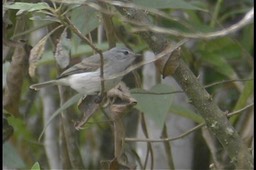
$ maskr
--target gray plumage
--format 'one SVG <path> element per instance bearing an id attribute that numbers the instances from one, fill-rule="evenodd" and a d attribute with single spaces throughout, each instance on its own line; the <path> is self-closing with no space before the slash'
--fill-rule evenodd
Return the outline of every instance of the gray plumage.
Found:
<path id="1" fill-rule="evenodd" d="M 31 84 L 30 88 L 37 90 L 44 87 L 55 85 L 64 85 L 69 86 L 74 89 L 80 93 L 89 94 L 93 94 L 100 91 L 100 55 L 96 54 L 82 60 L 81 62 L 69 68 L 62 73 L 57 79 L 32 85 Z M 104 52 L 103 53 L 104 68 L 103 66 L 104 74 L 104 78 L 117 74 L 124 71 L 132 64 L 136 57 L 141 56 L 133 53 L 129 48 L 122 47 L 116 47 Z M 105 82 L 106 90 L 108 90 L 112 88 L 120 81 L 122 77 L 118 77 L 113 80 L 108 80 Z"/>

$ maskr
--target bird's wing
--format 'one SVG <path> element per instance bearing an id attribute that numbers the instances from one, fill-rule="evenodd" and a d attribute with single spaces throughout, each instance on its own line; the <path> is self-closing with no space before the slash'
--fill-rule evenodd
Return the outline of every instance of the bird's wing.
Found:
<path id="1" fill-rule="evenodd" d="M 76 64 L 73 66 L 64 71 L 57 79 L 59 79 L 73 74 L 80 73 L 96 71 L 100 66 L 100 63 L 98 62 L 99 58 L 97 55 L 93 55 L 95 56 L 92 56 L 88 58 L 83 59 L 80 63 Z"/>

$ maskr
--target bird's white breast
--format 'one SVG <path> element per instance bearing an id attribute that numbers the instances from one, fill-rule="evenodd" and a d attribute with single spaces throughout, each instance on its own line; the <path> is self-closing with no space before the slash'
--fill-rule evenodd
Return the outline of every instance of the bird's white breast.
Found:
<path id="1" fill-rule="evenodd" d="M 71 75 L 68 77 L 67 77 L 70 87 L 82 94 L 95 94 L 101 91 L 101 84 L 100 73 L 97 71 L 93 72 L 89 72 L 76 74 Z M 104 85 L 105 91 L 107 91 L 111 89 L 119 83 L 122 78 L 123 77 L 119 77 L 114 79 L 109 80 L 109 79 L 104 81 Z M 106 78 L 108 77 L 103 77 Z"/>

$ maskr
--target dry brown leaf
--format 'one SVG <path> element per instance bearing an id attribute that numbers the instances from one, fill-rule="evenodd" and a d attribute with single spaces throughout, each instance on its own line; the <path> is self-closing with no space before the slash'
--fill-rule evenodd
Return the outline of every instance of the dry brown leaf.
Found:
<path id="1" fill-rule="evenodd" d="M 99 103 L 95 102 L 96 99 L 97 101 L 98 96 L 96 95 L 89 95 L 87 96 L 83 99 L 82 100 L 79 104 L 78 106 L 79 110 L 83 113 L 83 116 L 81 120 L 76 122 L 75 124 L 75 128 L 78 130 L 82 129 L 82 126 L 84 126 L 92 115 L 97 111 L 99 107 Z"/>
<path id="2" fill-rule="evenodd" d="M 70 61 L 70 53 L 69 55 L 71 48 L 71 44 L 70 39 L 67 38 L 67 29 L 65 28 L 62 33 L 60 37 L 59 42 L 57 44 L 55 55 L 56 62 L 57 62 L 61 69 L 63 69 L 67 67 L 69 65 Z"/>
<path id="3" fill-rule="evenodd" d="M 104 108 L 108 110 L 109 116 L 112 120 L 114 120 L 118 119 L 128 111 L 133 106 L 138 102 L 135 99 L 131 97 L 129 90 L 124 83 L 120 82 L 116 87 L 107 92 L 107 94 L 102 101 L 103 105 Z M 92 115 L 99 109 L 100 103 L 96 102 L 95 102 L 98 98 L 100 96 L 94 95 L 89 95 L 80 102 L 78 106 L 79 110 L 83 113 L 84 113 L 82 119 L 78 121 L 75 123 L 75 127 L 77 130 L 82 129 L 82 126 L 84 126 Z"/>
<path id="4" fill-rule="evenodd" d="M 30 52 L 29 61 L 29 75 L 32 77 L 36 76 L 35 75 L 35 71 L 37 67 L 37 62 L 40 60 L 43 53 L 45 49 L 45 45 L 47 41 L 47 40 L 51 34 L 55 32 L 58 28 L 62 27 L 63 26 L 58 26 L 49 33 L 42 38 L 32 49 Z"/>
<path id="5" fill-rule="evenodd" d="M 127 104 L 132 105 L 130 104 L 135 105 L 137 103 L 136 99 L 132 98 L 129 90 L 127 86 L 122 82 L 120 82 L 116 87 L 112 89 L 107 92 L 107 96 L 108 100 L 112 100 L 112 104 Z M 118 98 L 118 102 L 117 100 Z"/>
<path id="6" fill-rule="evenodd" d="M 19 115 L 19 105 L 23 81 L 24 73 L 24 69 L 26 57 L 28 55 L 25 49 L 25 44 L 23 43 L 18 43 L 14 51 L 14 53 L 12 57 L 12 61 L 6 76 L 6 85 L 4 97 L 4 109 L 10 113 L 15 115 L 15 116 Z"/>
<path id="7" fill-rule="evenodd" d="M 43 53 L 45 49 L 45 45 L 47 40 L 49 36 L 48 34 L 42 38 L 32 49 L 30 53 L 29 60 L 29 75 L 32 77 L 36 76 L 35 75 L 35 71 L 37 67 L 37 63 L 39 59 L 40 60 Z"/>
<path id="8" fill-rule="evenodd" d="M 180 53 L 180 48 L 178 48 L 178 49 L 174 51 L 170 54 L 166 54 L 163 58 L 160 59 L 155 62 L 157 66 L 158 69 L 159 67 L 160 72 L 163 76 L 164 79 L 165 77 L 173 74 L 176 70 L 179 65 Z"/>
<path id="9" fill-rule="evenodd" d="M 110 170 L 117 170 L 121 169 L 134 170 L 136 169 L 136 166 L 132 165 L 128 165 L 118 162 L 117 158 L 113 158 L 112 160 L 104 160 L 100 162 L 101 166 L 101 169 Z"/>

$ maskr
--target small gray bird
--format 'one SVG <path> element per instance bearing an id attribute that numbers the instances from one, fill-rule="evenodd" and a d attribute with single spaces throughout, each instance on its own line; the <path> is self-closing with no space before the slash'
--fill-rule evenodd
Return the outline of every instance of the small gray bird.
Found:
<path id="1" fill-rule="evenodd" d="M 62 73 L 57 79 L 49 81 L 31 85 L 30 88 L 37 90 L 44 87 L 55 85 L 62 85 L 69 86 L 78 92 L 82 94 L 87 95 L 97 94 L 101 89 L 100 67 L 101 63 L 99 54 L 96 54 L 84 59 L 79 63 L 69 68 Z M 133 53 L 132 51 L 127 48 L 123 47 L 116 47 L 104 52 L 103 51 L 104 68 L 103 66 L 104 74 L 104 88 L 106 92 L 116 86 L 121 80 L 123 76 L 114 77 L 116 78 L 110 78 L 124 71 L 132 64 L 135 59 L 141 55 Z"/>

